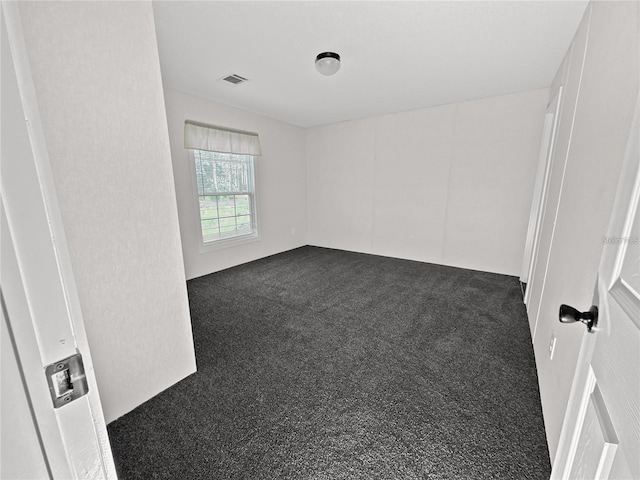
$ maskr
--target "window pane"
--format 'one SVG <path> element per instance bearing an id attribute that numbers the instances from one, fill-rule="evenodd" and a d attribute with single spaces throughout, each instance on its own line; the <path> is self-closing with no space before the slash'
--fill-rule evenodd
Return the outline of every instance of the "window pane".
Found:
<path id="1" fill-rule="evenodd" d="M 251 225 L 251 220 L 250 216 L 240 216 L 236 218 L 237 222 L 237 229 L 246 232 L 250 229 Z"/>
<path id="2" fill-rule="evenodd" d="M 227 192 L 232 190 L 230 185 L 230 181 L 229 162 L 217 162 L 215 170 L 216 183 L 215 190 L 217 192 Z"/>
<path id="3" fill-rule="evenodd" d="M 218 218 L 218 213 L 216 197 L 212 196 L 200 196 L 200 215 L 201 219 L 214 218 Z"/>
<path id="4" fill-rule="evenodd" d="M 247 192 L 251 189 L 249 170 L 251 166 L 251 156 L 228 155 L 211 152 L 195 151 L 194 155 L 196 163 L 196 173 L 198 189 L 198 193 L 202 195 L 204 194 L 240 191 Z"/>
<path id="5" fill-rule="evenodd" d="M 213 175 L 215 162 L 211 153 L 211 152 L 197 151 L 195 152 L 196 166 L 196 174 L 198 181 L 198 193 L 202 195 L 203 194 L 214 192 L 215 190 L 213 183 Z"/>
<path id="6" fill-rule="evenodd" d="M 236 207 L 236 211 L 238 215 L 250 214 L 250 199 L 249 195 L 235 195 Z"/>
<path id="7" fill-rule="evenodd" d="M 222 231 L 228 231 L 231 229 L 235 229 L 236 223 L 235 217 L 229 217 L 225 218 L 220 218 L 219 222 L 221 230 Z"/>
<path id="8" fill-rule="evenodd" d="M 217 231 L 219 223 L 220 222 L 216 219 L 202 219 L 201 224 L 204 231 L 204 229 L 211 230 L 215 230 Z"/>
<path id="9" fill-rule="evenodd" d="M 208 238 L 213 239 L 218 237 L 219 231 L 219 223 L 217 219 L 204 219 L 204 217 L 201 221 L 201 225 L 203 238 Z"/>
<path id="10" fill-rule="evenodd" d="M 199 201 L 202 236 L 205 243 L 238 235 L 247 235 L 255 232 L 253 214 L 253 164 L 251 156 L 226 154 L 195 150 L 194 154 L 197 189 L 199 196 Z"/>
<path id="11" fill-rule="evenodd" d="M 235 216 L 235 200 L 233 195 L 227 195 L 223 196 L 218 196 L 218 209 L 220 218 L 225 217 Z"/>

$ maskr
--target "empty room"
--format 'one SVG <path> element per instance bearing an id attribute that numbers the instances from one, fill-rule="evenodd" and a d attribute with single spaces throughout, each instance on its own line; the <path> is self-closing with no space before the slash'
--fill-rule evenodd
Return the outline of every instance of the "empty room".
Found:
<path id="1" fill-rule="evenodd" d="M 2 339 L 0 478 L 5 479 L 640 479 L 640 1 L 1 1 L 1 269 Z"/>

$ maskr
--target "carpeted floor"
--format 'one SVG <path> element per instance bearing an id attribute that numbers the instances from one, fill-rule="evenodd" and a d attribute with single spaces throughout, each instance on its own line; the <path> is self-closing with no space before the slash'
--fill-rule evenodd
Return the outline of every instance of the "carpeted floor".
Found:
<path id="1" fill-rule="evenodd" d="M 396 259 L 314 247 L 305 247 L 188 281 L 198 372 L 109 425 L 108 429 L 120 479 L 164 478 L 169 479 L 549 479 L 550 469 L 529 329 L 518 278 Z"/>

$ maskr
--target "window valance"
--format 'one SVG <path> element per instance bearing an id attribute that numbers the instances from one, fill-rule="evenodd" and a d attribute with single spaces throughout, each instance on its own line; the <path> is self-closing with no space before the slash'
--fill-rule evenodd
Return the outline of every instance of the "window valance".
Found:
<path id="1" fill-rule="evenodd" d="M 185 120 L 184 143 L 185 148 L 233 154 L 258 156 L 262 155 L 258 134 L 253 132 L 249 132 L 210 125 L 189 120 Z"/>

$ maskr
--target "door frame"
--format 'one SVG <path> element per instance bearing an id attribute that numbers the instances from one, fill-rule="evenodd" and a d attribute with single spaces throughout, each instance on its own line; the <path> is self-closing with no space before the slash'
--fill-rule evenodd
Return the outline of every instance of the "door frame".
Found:
<path id="1" fill-rule="evenodd" d="M 12 66 L 13 70 L 2 75 L 15 75 L 17 99 L 14 92 L 3 92 L 8 103 L 23 115 L 24 124 L 2 126 L 6 138 L 22 138 L 3 147 L 3 152 L 19 161 L 2 160 L 2 249 L 3 253 L 2 284 L 3 316 L 8 323 L 25 390 L 47 468 L 53 478 L 117 478 L 90 351 L 57 196 L 26 45 L 23 33 L 19 2 L 3 0 L 0 4 L 0 28 L 7 41 L 11 59 L 3 59 L 3 64 Z M 89 393 L 55 410 L 45 375 L 45 367 L 77 353 L 81 353 Z M 37 216 L 25 215 L 24 211 L 37 212 Z"/>
<path id="2" fill-rule="evenodd" d="M 527 284 L 533 273 L 537 257 L 537 249 L 544 209 L 547 197 L 547 190 L 553 157 L 563 91 L 564 86 L 560 85 L 557 92 L 547 106 L 537 170 L 526 239 L 520 281 Z M 528 304 L 529 292 L 527 288 L 524 297 L 524 303 Z"/>

